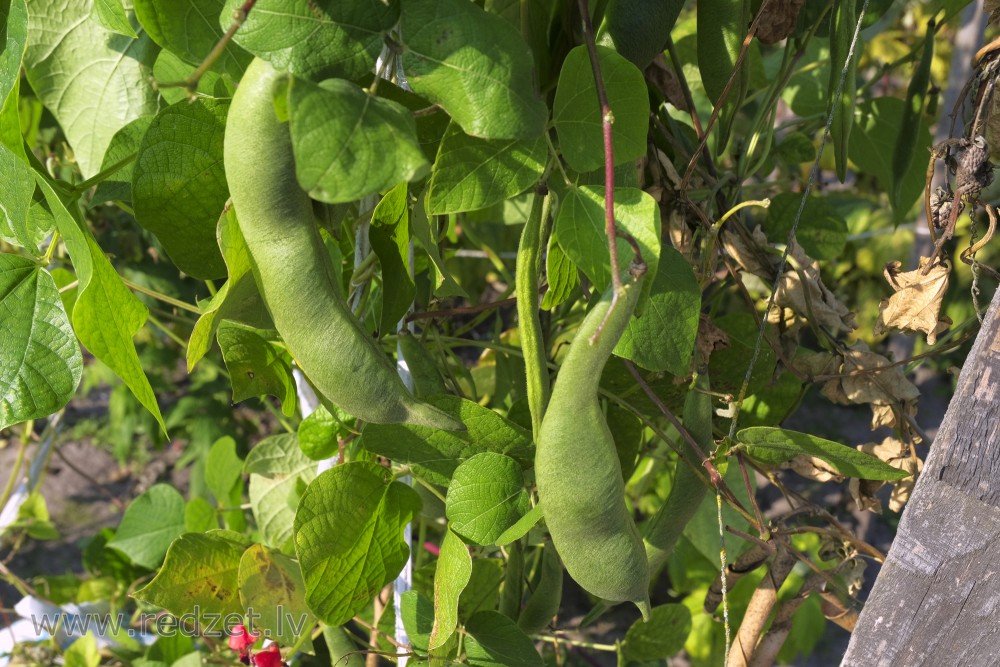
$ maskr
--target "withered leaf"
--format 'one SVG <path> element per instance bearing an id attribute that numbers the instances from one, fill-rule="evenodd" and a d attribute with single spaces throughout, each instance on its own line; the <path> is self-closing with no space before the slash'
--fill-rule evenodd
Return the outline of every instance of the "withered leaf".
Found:
<path id="1" fill-rule="evenodd" d="M 870 351 L 864 341 L 858 341 L 845 353 L 840 370 L 841 376 L 830 380 L 824 385 L 820 393 L 835 403 L 848 405 L 869 403 L 877 405 L 888 405 L 916 400 L 919 396 L 919 391 L 905 376 L 900 366 L 889 367 L 891 363 L 886 357 Z M 872 372 L 860 372 L 880 368 L 885 369 Z"/>
<path id="2" fill-rule="evenodd" d="M 934 345 L 938 334 L 946 330 L 951 323 L 949 318 L 940 316 L 942 301 L 947 291 L 951 264 L 947 261 L 935 264 L 925 276 L 920 274 L 930 261 L 929 257 L 921 257 L 918 268 L 908 272 L 898 272 L 901 263 L 897 261 L 886 264 L 884 275 L 895 291 L 893 295 L 879 304 L 879 317 L 873 330 L 876 336 L 891 330 L 917 331 L 926 333 L 928 344 Z"/>
<path id="3" fill-rule="evenodd" d="M 678 110 L 685 111 L 689 110 L 683 93 L 683 89 L 677 76 L 673 69 L 669 66 L 663 53 L 659 53 L 647 67 L 645 71 L 645 77 L 651 83 L 663 94 L 665 99 Z"/>
<path id="4" fill-rule="evenodd" d="M 717 350 L 729 348 L 730 344 L 729 336 L 721 329 L 713 323 L 707 315 L 703 314 L 700 316 L 696 344 L 699 367 L 702 367 L 707 364 L 712 353 Z"/>
<path id="5" fill-rule="evenodd" d="M 889 504 L 890 509 L 895 512 L 900 512 L 912 493 L 919 475 L 923 467 L 923 460 L 911 455 L 910 448 L 895 437 L 891 436 L 886 438 L 880 443 L 868 443 L 856 446 L 859 451 L 876 457 L 894 467 L 911 473 L 908 477 L 891 482 L 893 486 Z M 860 509 L 873 511 L 877 513 L 881 511 L 881 504 L 874 494 L 886 483 L 875 480 L 862 480 L 852 479 L 849 484 L 849 492 Z"/>
<path id="6" fill-rule="evenodd" d="M 832 333 L 849 332 L 857 328 L 853 313 L 826 287 L 821 278 L 819 264 L 807 255 L 798 243 L 793 241 L 789 254 L 798 269 L 793 268 L 785 272 L 780 281 L 774 302 L 777 307 L 791 309 L 798 316 L 826 329 Z M 773 310 L 768 315 L 770 321 L 775 321 L 773 317 L 782 317 Z"/>
<path id="7" fill-rule="evenodd" d="M 761 42 L 767 44 L 774 44 L 788 37 L 794 29 L 801 9 L 805 0 L 772 0 L 764 7 L 756 35 Z"/>
<path id="8" fill-rule="evenodd" d="M 832 481 L 841 481 L 845 478 L 823 460 L 809 455 L 801 454 L 796 456 L 791 460 L 784 463 L 781 467 L 783 469 L 790 469 L 802 476 L 808 479 L 820 482 Z"/>

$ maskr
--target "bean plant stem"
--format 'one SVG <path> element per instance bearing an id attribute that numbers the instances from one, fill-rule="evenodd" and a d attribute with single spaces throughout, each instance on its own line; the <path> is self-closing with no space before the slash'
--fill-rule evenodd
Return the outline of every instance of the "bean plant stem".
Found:
<path id="1" fill-rule="evenodd" d="M 0 496 L 0 511 L 4 508 L 10 500 L 23 464 L 27 448 L 30 442 L 30 434 L 34 423 L 33 420 L 25 423 L 19 441 L 18 448 L 10 475 L 5 486 L 2 496 Z"/>
<path id="2" fill-rule="evenodd" d="M 156 291 L 133 282 L 122 276 L 121 279 L 125 285 L 131 289 L 178 308 L 190 312 L 201 315 L 202 311 L 195 306 Z"/>
<path id="3" fill-rule="evenodd" d="M 102 182 L 120 170 L 133 162 L 137 158 L 137 153 L 133 153 L 104 169 L 95 175 L 83 181 L 72 186 L 74 193 L 80 193 L 85 191 L 91 187 Z"/>

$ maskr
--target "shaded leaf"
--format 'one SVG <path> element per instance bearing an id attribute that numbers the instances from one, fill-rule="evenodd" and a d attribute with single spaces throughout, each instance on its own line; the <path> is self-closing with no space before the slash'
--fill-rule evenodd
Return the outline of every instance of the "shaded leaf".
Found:
<path id="1" fill-rule="evenodd" d="M 529 140 L 489 140 L 465 135 L 454 121 L 449 126 L 441 141 L 428 189 L 427 209 L 430 214 L 441 214 L 470 211 L 485 208 L 520 194 L 534 184 L 542 174 L 547 156 L 547 147 L 544 138 Z"/>
<path id="2" fill-rule="evenodd" d="M 224 31 L 220 24 L 220 16 L 224 11 L 224 0 L 133 0 L 137 18 L 152 39 L 162 47 L 176 54 L 192 65 L 199 65 L 220 40 Z M 220 58 L 211 66 L 215 71 L 228 73 L 233 79 L 239 79 L 252 57 L 235 43 L 226 44 Z M 225 22 L 232 17 L 232 12 L 226 12 Z"/>
<path id="3" fill-rule="evenodd" d="M 294 414 L 297 400 L 296 387 L 290 363 L 280 349 L 260 335 L 259 330 L 238 323 L 226 321 L 218 328 L 217 337 L 232 382 L 234 403 L 265 395 L 273 395 L 281 401 L 283 413 L 288 417 Z"/>
<path id="4" fill-rule="evenodd" d="M 3 333 L 0 348 L 0 430 L 17 423 L 46 416 L 59 410 L 72 398 L 81 379 L 83 364 L 82 354 L 52 276 L 33 260 L 10 254 L 0 254 L 0 329 Z"/>
<path id="5" fill-rule="evenodd" d="M 349 202 L 374 193 L 387 191 L 401 181 L 417 180 L 425 174 L 429 166 L 416 137 L 416 128 L 412 115 L 401 104 L 374 96 L 350 82 L 333 78 L 320 85 L 294 79 L 289 92 L 290 126 L 298 182 L 312 197 L 330 203 Z"/>
<path id="6" fill-rule="evenodd" d="M 839 258 L 846 244 L 848 231 L 847 223 L 825 197 L 809 196 L 801 213 L 800 224 L 796 232 L 796 240 L 808 255 L 820 260 L 831 260 Z M 784 192 L 771 198 L 771 203 L 768 208 L 766 229 L 768 238 L 774 243 L 786 243 L 803 198 L 800 193 Z"/>
<path id="7" fill-rule="evenodd" d="M 481 611 L 472 616 L 466 623 L 467 636 L 465 642 L 467 663 L 475 667 L 541 667 L 544 663 L 530 638 L 508 617 L 496 611 Z"/>
<path id="8" fill-rule="evenodd" d="M 765 464 L 780 464 L 802 454 L 816 457 L 828 463 L 842 475 L 866 479 L 892 480 L 904 478 L 908 474 L 890 466 L 878 459 L 841 444 L 808 434 L 774 427 L 750 427 L 736 433 L 736 439 L 751 458 Z"/>
<path id="9" fill-rule="evenodd" d="M 463 461 L 482 452 L 494 452 L 514 457 L 524 469 L 531 465 L 533 458 L 533 447 L 530 433 L 491 410 L 471 401 L 452 396 L 439 396 L 426 399 L 430 404 L 461 420 L 467 427 L 467 431 L 446 431 L 420 426 L 397 424 L 366 424 L 361 440 L 362 446 L 395 462 L 411 464 L 416 475 L 434 484 L 447 485 L 456 469 Z"/>
<path id="10" fill-rule="evenodd" d="M 226 268 L 216 243 L 216 225 L 229 194 L 223 164 L 223 139 L 229 102 L 209 99 L 200 99 L 194 102 L 183 101 L 162 110 L 152 121 L 142 139 L 133 169 L 132 197 L 137 221 L 158 237 L 177 268 L 194 277 L 204 279 L 218 278 L 226 275 Z"/>
<path id="11" fill-rule="evenodd" d="M 596 290 L 603 291 L 611 282 L 610 263 L 607 238 L 605 234 L 604 187 L 594 186 L 583 186 L 571 190 L 561 203 L 555 222 L 555 231 L 560 245 L 567 255 L 590 279 Z M 650 195 L 636 188 L 614 188 L 614 215 L 617 224 L 637 241 L 648 268 L 643 289 L 648 292 L 654 282 L 661 248 L 660 239 L 661 226 L 659 208 L 656 202 Z M 620 266 L 624 272 L 634 257 L 631 245 L 619 235 L 617 248 Z"/>
<path id="12" fill-rule="evenodd" d="M 466 134 L 489 139 L 537 138 L 543 131 L 548 111 L 533 82 L 534 62 L 530 51 L 517 30 L 501 17 L 487 13 L 475 4 L 464 0 L 409 0 L 403 4 L 400 22 L 400 31 L 405 47 L 402 58 L 403 68 L 414 91 L 443 107 Z"/>
<path id="13" fill-rule="evenodd" d="M 378 257 L 382 275 L 382 298 L 378 305 L 379 319 L 379 332 L 388 333 L 396 329 L 397 324 L 409 310 L 415 293 L 414 281 L 409 271 L 409 257 L 410 247 L 408 193 L 407 183 L 402 182 L 383 196 L 373 212 L 369 232 L 369 239 L 373 250 Z"/>
<path id="14" fill-rule="evenodd" d="M 558 136 L 560 149 L 568 164 L 577 172 L 590 172 L 604 165 L 602 113 L 598 99 L 594 77 L 586 46 L 580 45 L 569 52 L 562 66 L 553 107 L 553 121 Z M 632 161 L 646 154 L 649 119 L 649 99 L 643 75 L 637 67 L 610 48 L 598 45 L 597 50 L 608 101 L 614 120 L 612 127 L 613 154 L 616 165 Z"/>
<path id="15" fill-rule="evenodd" d="M 391 479 L 391 472 L 376 463 L 352 462 L 336 466 L 317 477 L 308 487 L 300 502 L 294 521 L 295 546 L 306 586 L 306 601 L 312 611 L 322 620 L 331 625 L 339 625 L 349 620 L 366 606 L 385 584 L 391 582 L 401 570 L 409 555 L 409 546 L 402 540 L 403 528 L 420 509 L 420 499 L 410 487 Z"/>
<path id="16" fill-rule="evenodd" d="M 91 207 L 112 200 L 132 201 L 132 177 L 135 165 L 134 157 L 138 152 L 143 137 L 155 117 L 151 115 L 144 115 L 130 122 L 115 133 L 102 160 L 101 171 L 109 169 L 113 166 L 133 157 L 132 161 L 124 165 L 99 183 L 89 204 Z"/>
<path id="17" fill-rule="evenodd" d="M 668 246 L 663 246 L 655 275 L 647 300 L 640 302 L 641 312 L 639 316 L 633 315 L 614 351 L 616 355 L 629 359 L 648 371 L 666 371 L 674 375 L 683 376 L 687 374 L 698 331 L 701 303 L 701 289 L 690 265 L 679 252 Z"/>
<path id="18" fill-rule="evenodd" d="M 641 662 L 667 659 L 675 655 L 683 648 L 691 629 L 692 621 L 690 612 L 683 604 L 666 604 L 652 608 L 649 621 L 637 620 L 627 631 L 624 644 L 624 654 L 627 659 Z"/>

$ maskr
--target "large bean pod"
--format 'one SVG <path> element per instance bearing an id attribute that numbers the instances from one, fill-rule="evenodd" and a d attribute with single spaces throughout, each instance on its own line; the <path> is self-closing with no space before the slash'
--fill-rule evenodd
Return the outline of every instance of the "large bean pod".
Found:
<path id="1" fill-rule="evenodd" d="M 894 208 L 907 204 L 899 201 L 901 190 L 917 149 L 919 128 L 930 81 L 930 75 L 933 58 L 935 33 L 933 19 L 928 22 L 921 56 L 908 87 L 892 160 L 892 171 L 893 181 L 891 198 Z"/>
<path id="2" fill-rule="evenodd" d="M 224 145 L 224 163 L 232 201 L 250 253 L 258 286 L 277 328 L 289 350 L 313 385 L 331 402 L 364 421 L 379 423 L 405 422 L 442 429 L 461 429 L 462 424 L 435 408 L 416 400 L 403 384 L 392 364 L 368 333 L 363 330 L 336 289 L 333 267 L 315 224 L 310 199 L 296 181 L 289 124 L 277 121 L 273 99 L 287 80 L 267 62 L 256 58 L 246 71 L 230 106 Z"/>
<path id="3" fill-rule="evenodd" d="M 612 286 L 583 320 L 558 374 L 536 445 L 535 472 L 540 502 L 549 532 L 569 574 L 587 591 L 603 599 L 615 602 L 633 601 L 646 617 L 649 611 L 647 560 L 641 537 L 625 503 L 622 473 L 613 440 L 598 399 L 598 389 L 602 371 L 634 312 L 641 288 L 641 277 L 636 282 L 623 286 L 611 315 Z M 603 322 L 603 328 L 596 341 L 591 339 Z"/>

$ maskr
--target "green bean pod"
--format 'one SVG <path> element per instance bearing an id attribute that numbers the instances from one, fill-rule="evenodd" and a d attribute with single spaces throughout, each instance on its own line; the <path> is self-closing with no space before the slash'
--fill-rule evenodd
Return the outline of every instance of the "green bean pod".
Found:
<path id="1" fill-rule="evenodd" d="M 672 489 L 667 500 L 643 527 L 644 541 L 651 577 L 655 574 L 670 556 L 687 523 L 693 518 L 706 494 L 707 486 L 694 470 L 701 470 L 701 463 L 682 440 L 686 460 L 678 461 Z M 705 393 L 709 388 L 708 374 L 699 374 L 685 399 L 683 414 L 683 425 L 703 450 L 709 453 L 713 448 L 712 413 L 711 395 Z"/>
<path id="2" fill-rule="evenodd" d="M 713 104 L 717 104 L 734 69 L 746 35 L 751 16 L 751 0 L 698 0 L 696 7 L 697 47 L 697 61 L 705 91 Z M 749 66 L 745 59 L 719 112 L 716 154 L 723 153 L 728 143 L 736 116 L 745 99 L 749 85 Z"/>
<path id="3" fill-rule="evenodd" d="M 253 270 L 261 294 L 288 349 L 315 388 L 330 401 L 361 420 L 377 423 L 409 423 L 443 429 L 464 429 L 462 424 L 443 412 L 414 398 L 403 384 L 391 362 L 368 333 L 364 331 L 335 287 L 335 272 L 314 220 L 311 201 L 296 181 L 289 125 L 278 121 L 273 103 L 288 79 L 263 60 L 255 59 L 247 70 L 231 103 L 224 141 L 224 164 L 231 197 L 252 260 Z"/>
<path id="4" fill-rule="evenodd" d="M 527 634 L 531 635 L 541 631 L 550 623 L 558 611 L 561 604 L 562 594 L 563 572 L 562 564 L 555 548 L 550 542 L 543 547 L 541 558 L 541 573 L 538 584 L 525 606 L 521 611 L 517 621 L 519 628 Z"/>
<path id="5" fill-rule="evenodd" d="M 917 137 L 929 85 L 931 67 L 933 59 L 935 30 L 933 19 L 928 23 L 921 56 L 908 87 L 899 127 L 899 131 L 893 153 L 892 168 L 893 181 L 891 195 L 894 210 L 898 208 L 900 192 L 906 175 L 913 161 L 917 146 Z"/>
<path id="6" fill-rule="evenodd" d="M 363 667 L 365 663 L 365 656 L 348 636 L 348 631 L 342 627 L 324 625 L 322 633 L 330 655 L 330 665 L 338 667 Z"/>
<path id="7" fill-rule="evenodd" d="M 858 16 L 856 0 L 836 0 L 831 16 L 830 35 L 830 50 L 831 68 L 828 92 L 828 98 L 833 99 L 846 65 L 847 70 L 841 95 L 833 102 L 835 106 L 833 123 L 829 134 L 833 143 L 837 176 L 841 183 L 845 181 L 848 161 L 848 150 L 850 133 L 853 124 L 857 90 L 856 80 L 857 54 L 848 61 L 848 56 L 856 27 Z"/>
<path id="8" fill-rule="evenodd" d="M 523 230 L 517 254 L 515 282 L 517 301 L 519 335 L 525 362 L 527 381 L 527 397 L 531 414 L 533 435 L 537 438 L 543 415 L 549 399 L 550 381 L 547 365 L 547 358 L 539 315 L 539 277 L 542 265 L 542 254 L 543 232 L 549 215 L 550 195 L 536 194 L 529 217 Z"/>
<path id="9" fill-rule="evenodd" d="M 624 500 L 624 483 L 614 443 L 598 399 L 599 384 L 603 369 L 626 327 L 639 299 L 642 277 L 622 287 L 613 309 L 609 313 L 614 287 L 610 287 L 581 323 L 557 377 L 536 445 L 535 474 L 539 497 L 548 530 L 569 574 L 590 594 L 614 602 L 633 601 L 646 618 L 649 612 L 648 584 L 649 572 L 642 540 Z M 600 327 L 600 335 L 593 339 Z"/>

